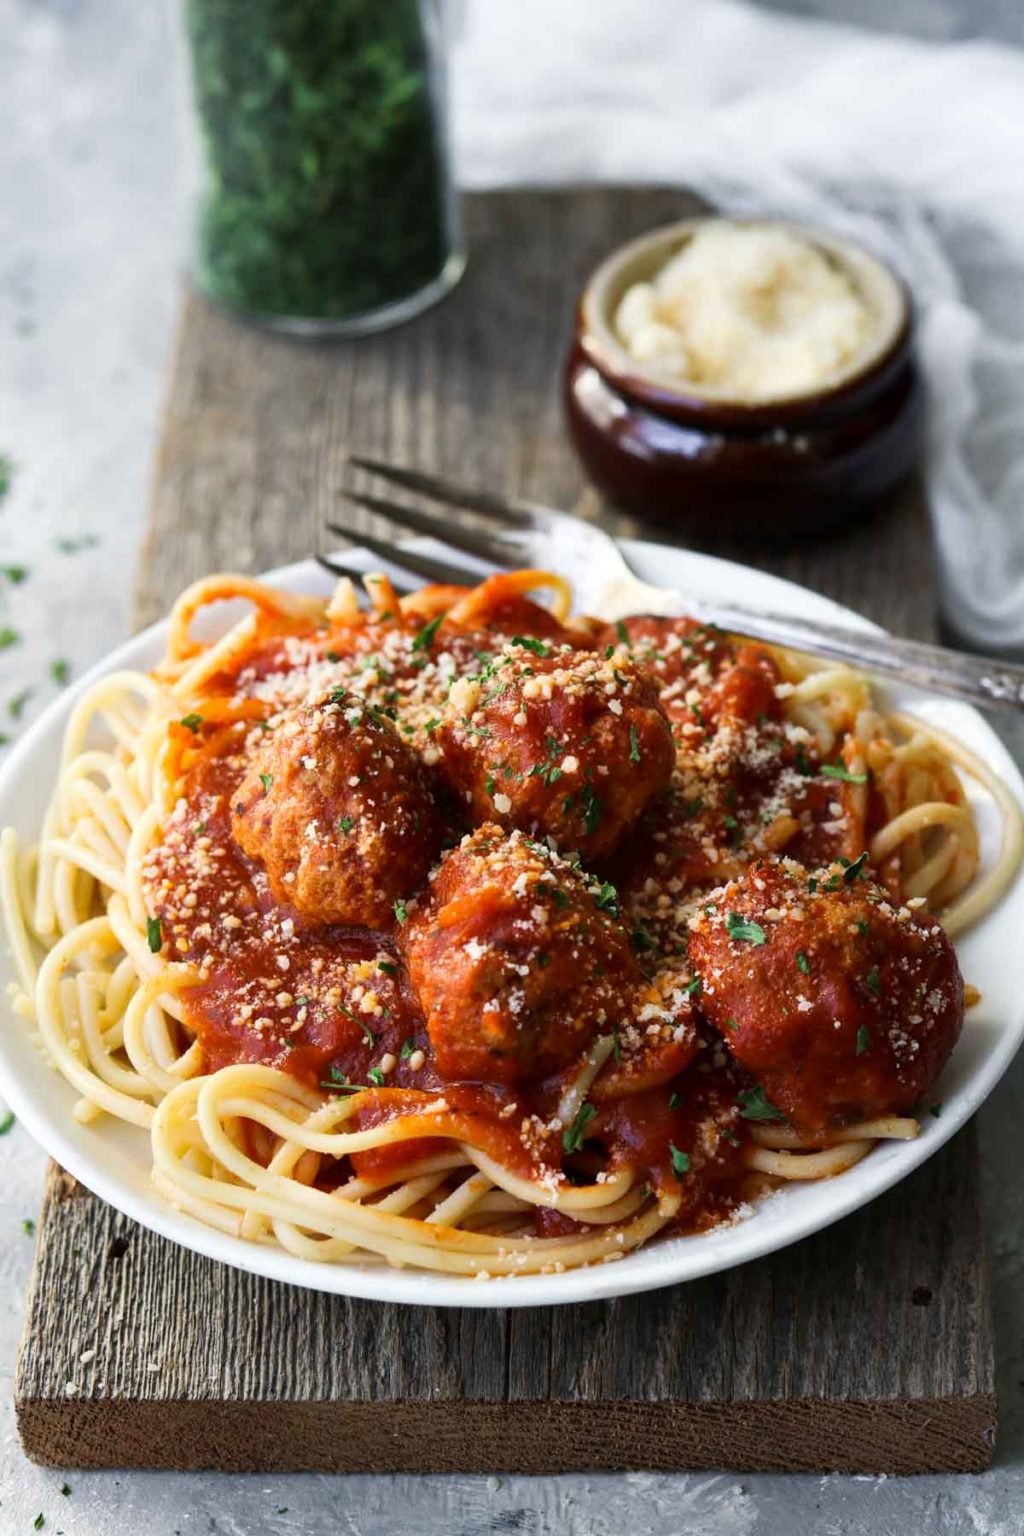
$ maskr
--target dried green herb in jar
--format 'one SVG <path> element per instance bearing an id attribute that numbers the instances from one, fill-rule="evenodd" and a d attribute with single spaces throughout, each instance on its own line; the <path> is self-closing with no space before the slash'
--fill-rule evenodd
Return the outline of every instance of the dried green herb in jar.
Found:
<path id="1" fill-rule="evenodd" d="M 447 173 L 427 32 L 416 0 L 186 0 L 187 28 L 192 51 L 193 89 L 205 165 L 197 234 L 197 281 L 214 301 L 254 315 L 336 321 L 367 314 L 412 296 L 441 276 L 450 252 Z"/>

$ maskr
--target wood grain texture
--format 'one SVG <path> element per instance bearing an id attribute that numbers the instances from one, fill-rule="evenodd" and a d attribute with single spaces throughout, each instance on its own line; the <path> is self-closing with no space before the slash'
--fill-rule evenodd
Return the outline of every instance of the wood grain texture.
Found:
<path id="1" fill-rule="evenodd" d="M 289 1288 L 197 1257 L 139 1228 L 54 1168 L 47 1195 L 16 1390 L 19 1429 L 28 1455 L 50 1465 L 405 1471 L 488 1470 L 536 1472 L 599 1467 L 877 1471 L 978 1470 L 990 1460 L 995 1424 L 988 1303 L 980 1247 L 973 1138 L 967 1131 L 916 1176 L 854 1217 L 778 1256 L 701 1282 L 607 1303 L 494 1313 L 385 1306 Z"/>
<path id="2" fill-rule="evenodd" d="M 552 1471 L 589 1467 L 708 1467 L 910 1472 L 984 1467 L 991 1457 L 995 1423 L 991 1329 L 977 1197 L 977 1143 L 970 1127 L 908 1182 L 851 1219 L 771 1259 L 685 1287 L 591 1306 L 495 1313 L 387 1307 L 283 1287 L 195 1257 L 138 1228 L 54 1169 L 39 1227 L 38 1254 L 16 1384 L 18 1423 L 27 1454 L 49 1464 L 279 1469 Z M 694 201 L 675 191 L 596 191 L 475 196 L 466 207 L 473 260 L 462 288 L 442 307 L 403 330 L 349 345 L 299 346 L 239 327 L 186 296 L 138 588 L 140 621 L 156 618 L 186 581 L 218 569 L 262 570 L 325 547 L 323 526 L 338 516 L 348 448 L 375 452 L 567 507 L 582 505 L 583 481 L 562 433 L 558 375 L 577 290 L 593 263 L 621 238 L 692 210 Z M 919 494 L 911 490 L 869 526 L 791 551 L 731 550 L 730 554 L 805 582 L 911 635 L 932 629 L 927 523 Z M 596 513 L 619 533 L 637 529 L 605 508 Z"/>

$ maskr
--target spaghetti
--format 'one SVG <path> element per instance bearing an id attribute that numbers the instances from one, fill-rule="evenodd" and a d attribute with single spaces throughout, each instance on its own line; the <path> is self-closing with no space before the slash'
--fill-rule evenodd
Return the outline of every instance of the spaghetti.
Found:
<path id="1" fill-rule="evenodd" d="M 432 587 L 400 600 L 384 576 L 367 577 L 368 613 L 346 580 L 326 603 L 230 575 L 195 583 L 171 611 L 166 657 L 152 675 L 123 671 L 97 681 L 74 705 L 38 846 L 23 851 L 9 828 L 0 839 L 0 897 L 19 984 L 14 1007 L 77 1093 L 78 1120 L 123 1119 L 151 1134 L 154 1182 L 169 1202 L 218 1229 L 319 1262 L 388 1262 L 473 1277 L 544 1272 L 615 1259 L 662 1232 L 699 1230 L 732 1216 L 762 1189 L 839 1174 L 883 1139 L 917 1135 L 910 1097 L 928 1091 L 961 1026 L 963 990 L 945 935 L 974 922 L 1005 890 L 1021 859 L 1020 815 L 1007 790 L 965 747 L 913 718 L 881 712 L 864 676 L 740 642 L 685 620 L 635 619 L 611 627 L 571 616 L 568 584 L 552 573 L 524 570 L 465 589 Z M 978 876 L 978 834 L 961 773 L 992 795 L 1003 817 L 1002 846 L 992 870 Z M 250 611 L 215 641 L 195 637 L 206 609 L 241 598 Z M 794 1052 L 830 1081 L 815 1099 L 811 1067 L 794 1087 Z"/>

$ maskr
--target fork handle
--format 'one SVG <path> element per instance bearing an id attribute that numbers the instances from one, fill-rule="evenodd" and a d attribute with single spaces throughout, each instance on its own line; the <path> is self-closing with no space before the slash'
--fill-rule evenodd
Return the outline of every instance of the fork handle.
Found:
<path id="1" fill-rule="evenodd" d="M 965 700 L 979 707 L 1024 710 L 1024 666 L 985 657 L 971 655 L 937 645 L 759 610 L 739 610 L 723 604 L 699 604 L 701 615 L 725 629 L 760 640 L 856 664 L 862 668 L 889 675 L 926 690 Z"/>

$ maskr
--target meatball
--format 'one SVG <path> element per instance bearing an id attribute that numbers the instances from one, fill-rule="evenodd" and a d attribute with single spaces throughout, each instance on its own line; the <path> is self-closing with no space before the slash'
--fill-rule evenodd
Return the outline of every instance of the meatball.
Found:
<path id="1" fill-rule="evenodd" d="M 797 1130 L 813 1134 L 846 1121 L 911 1110 L 936 1079 L 957 1040 L 963 1022 L 963 982 L 951 944 L 936 920 L 892 903 L 887 893 L 866 877 L 862 862 L 834 865 L 812 874 L 791 860 L 779 865 L 756 864 L 712 895 L 690 923 L 689 959 L 702 980 L 701 1007 L 739 1063 L 759 1080 L 769 1105 L 786 1117 Z"/>
<path id="2" fill-rule="evenodd" d="M 669 782 L 674 758 L 671 729 L 658 700 L 655 681 L 622 650 L 591 652 L 520 638 L 510 643 L 474 678 L 461 679 L 453 685 L 438 733 L 446 777 L 467 803 L 474 823 L 489 821 L 552 837 L 561 847 L 576 849 L 590 858 L 606 855 L 635 823 L 647 804 Z"/>
<path id="3" fill-rule="evenodd" d="M 401 936 L 410 977 L 423 1009 L 438 1068 L 447 1077 L 517 1084 L 544 1077 L 578 1060 L 595 1038 L 616 1030 L 624 999 L 643 980 L 624 929 L 602 904 L 605 888 L 588 879 L 577 866 L 516 831 L 509 834 L 495 824 L 485 824 L 445 856 L 432 878 L 428 901 L 411 913 Z"/>
<path id="4" fill-rule="evenodd" d="M 392 922 L 395 899 L 411 894 L 425 877 L 440 842 L 439 820 L 422 765 L 384 717 L 338 688 L 327 699 L 296 710 L 258 743 L 232 802 L 232 833 L 241 849 L 264 866 L 275 898 L 322 922 L 381 928 Z"/>

